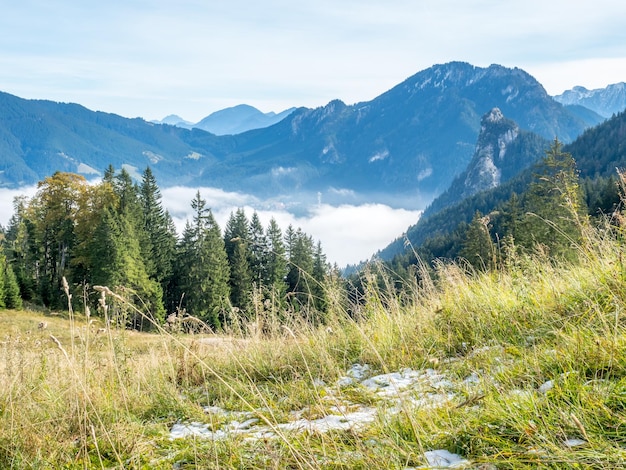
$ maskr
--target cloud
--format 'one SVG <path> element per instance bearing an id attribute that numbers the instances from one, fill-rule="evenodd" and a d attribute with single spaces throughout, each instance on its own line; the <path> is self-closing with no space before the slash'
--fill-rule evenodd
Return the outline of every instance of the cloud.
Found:
<path id="1" fill-rule="evenodd" d="M 329 262 L 343 266 L 369 259 L 377 251 L 383 248 L 418 220 L 422 212 L 417 210 L 395 209 L 383 204 L 340 205 L 312 204 L 304 210 L 298 205 L 298 216 L 288 210 L 288 206 L 272 201 L 262 201 L 252 196 L 239 193 L 229 193 L 215 188 L 199 188 L 201 196 L 206 200 L 222 230 L 232 212 L 239 208 L 243 208 L 249 218 L 255 210 L 265 228 L 273 217 L 284 232 L 289 225 L 299 227 L 321 243 Z M 179 187 L 166 189 L 162 191 L 164 205 L 172 214 L 179 233 L 183 230 L 186 220 L 190 220 L 193 216 L 190 204 L 197 190 L 190 188 Z"/>
<path id="2" fill-rule="evenodd" d="M 37 186 L 30 186 L 16 189 L 0 188 L 0 225 L 6 228 L 14 212 L 13 204 L 15 197 L 23 196 L 30 197 L 34 196 L 37 190 Z"/>
<path id="3" fill-rule="evenodd" d="M 284 232 L 290 224 L 303 230 L 321 243 L 330 263 L 336 263 L 341 267 L 369 259 L 377 251 L 383 248 L 418 220 L 422 212 L 416 210 L 396 209 L 383 204 L 339 205 L 313 204 L 303 211 L 306 215 L 296 215 L 279 203 L 272 201 L 263 201 L 253 196 L 235 192 L 228 192 L 214 188 L 194 188 L 178 186 L 161 190 L 164 207 L 170 212 L 180 235 L 186 222 L 193 217 L 191 202 L 198 190 L 211 209 L 219 225 L 223 229 L 232 211 L 243 207 L 249 219 L 255 210 L 266 228 L 271 218 L 275 219 Z M 33 197 L 37 190 L 36 185 L 17 189 L 0 188 L 0 224 L 6 227 L 13 213 L 13 201 L 16 196 Z"/>

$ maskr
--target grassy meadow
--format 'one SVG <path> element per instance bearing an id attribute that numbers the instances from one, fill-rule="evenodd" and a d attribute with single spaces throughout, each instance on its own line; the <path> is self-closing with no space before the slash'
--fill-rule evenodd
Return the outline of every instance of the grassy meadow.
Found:
<path id="1" fill-rule="evenodd" d="M 296 320 L 280 325 L 267 313 L 225 335 L 168 333 L 142 333 L 106 327 L 101 319 L 67 312 L 0 311 L 0 468 L 176 468 L 299 469 L 382 468 L 403 469 L 432 466 L 425 453 L 440 448 L 463 458 L 456 468 L 622 468 L 626 459 L 626 267 L 619 230 L 589 230 L 578 249 L 578 261 L 559 264 L 542 255 L 509 257 L 507 263 L 488 273 L 474 273 L 461 263 L 437 265 L 435 280 L 405 285 L 393 292 L 376 282 L 367 282 L 363 301 L 354 306 L 332 293 L 328 323 L 317 329 Z M 365 386 L 365 378 L 409 369 L 445 378 L 429 386 L 406 389 L 399 399 Z M 375 409 L 368 422 L 339 429 L 289 428 L 284 425 L 297 419 L 309 423 L 332 414 Z M 173 425 L 198 422 L 214 434 L 172 438 Z M 252 419 L 247 431 L 216 434 L 219 429 L 235 429 L 231 412 Z M 363 378 L 343 380 L 355 364 L 367 367 Z M 253 434 L 254 426 L 266 432 Z"/>

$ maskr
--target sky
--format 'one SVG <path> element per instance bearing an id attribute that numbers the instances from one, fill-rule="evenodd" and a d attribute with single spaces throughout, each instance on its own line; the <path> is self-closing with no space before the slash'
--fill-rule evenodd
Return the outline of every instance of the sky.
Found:
<path id="1" fill-rule="evenodd" d="M 435 64 L 458 60 L 484 67 L 493 63 L 524 69 L 540 81 L 550 94 L 558 94 L 576 85 L 597 88 L 626 80 L 626 3 L 621 0 L 570 1 L 560 0 L 501 1 L 497 0 L 267 0 L 261 2 L 249 0 L 97 0 L 22 0 L 4 3 L 0 17 L 0 90 L 22 97 L 79 103 L 91 109 L 151 120 L 174 114 L 195 122 L 217 110 L 243 103 L 253 105 L 265 112 L 278 111 L 294 106 L 318 107 L 338 98 L 349 104 L 372 99 L 412 75 Z"/>
<path id="2" fill-rule="evenodd" d="M 245 103 L 267 112 L 278 112 L 294 106 L 318 107 L 338 98 L 349 104 L 371 100 L 416 73 L 433 65 L 459 60 L 485 67 L 493 63 L 523 69 L 535 77 L 552 96 L 579 84 L 593 90 L 626 80 L 626 2 L 620 0 L 573 1 L 569 0 L 297 0 L 226 0 L 22 0 L 3 3 L 0 18 L 0 90 L 24 98 L 80 103 L 90 109 L 152 120 L 175 114 L 195 123 L 216 110 Z M 258 210 L 264 223 L 274 216 L 284 230 L 290 222 L 321 241 L 330 261 L 343 265 L 367 259 L 417 221 L 420 213 L 376 204 L 353 206 L 312 205 L 307 215 L 298 217 L 284 210 L 266 211 L 264 203 L 250 196 L 212 188 L 200 188 L 223 228 L 230 211 L 238 207 Z M 164 205 L 171 211 L 180 230 L 190 212 L 188 208 L 196 188 L 175 188 L 163 191 Z M 6 225 L 12 212 L 10 203 L 17 192 L 0 189 L 0 224 Z M 19 191 L 34 194 L 34 188 L 24 188 Z"/>

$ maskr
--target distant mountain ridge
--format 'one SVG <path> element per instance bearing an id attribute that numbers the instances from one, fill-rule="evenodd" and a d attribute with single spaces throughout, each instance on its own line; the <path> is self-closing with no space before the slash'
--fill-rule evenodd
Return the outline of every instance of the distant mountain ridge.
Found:
<path id="1" fill-rule="evenodd" d="M 337 99 L 317 109 L 299 108 L 274 125 L 233 135 L 217 136 L 199 129 L 187 129 L 165 124 L 161 125 L 89 110 L 79 105 L 22 99 L 0 92 L 0 185 L 13 187 L 36 182 L 57 170 L 99 174 L 110 164 L 140 171 L 150 165 L 160 185 L 208 186 L 248 193 L 265 198 L 297 199 L 301 194 L 320 195 L 326 203 L 381 202 L 397 207 L 422 209 L 437 195 L 444 191 L 471 161 L 481 127 L 481 117 L 495 107 L 518 124 L 521 131 L 532 131 L 548 139 L 570 141 L 596 122 L 593 114 L 580 116 L 552 99 L 534 78 L 522 70 L 493 65 L 484 68 L 461 62 L 451 62 L 423 70 L 371 101 L 348 105 Z"/>
<path id="2" fill-rule="evenodd" d="M 188 129 L 197 128 L 210 132 L 216 135 L 233 135 L 242 133 L 250 130 L 264 128 L 268 127 L 280 121 L 293 112 L 296 108 L 290 108 L 278 113 L 271 112 L 265 113 L 250 105 L 243 104 L 227 108 L 214 112 L 196 123 L 189 122 L 176 115 L 170 115 L 159 121 L 151 121 L 158 124 L 166 124 Z"/>
<path id="3" fill-rule="evenodd" d="M 606 118 L 610 117 L 614 114 L 624 111 L 626 108 L 626 83 L 620 82 L 621 83 L 611 84 L 604 88 L 589 90 L 582 86 L 577 86 L 570 90 L 567 90 L 563 93 L 554 97 L 555 100 L 565 105 L 578 105 L 583 106 L 593 111 Z"/>

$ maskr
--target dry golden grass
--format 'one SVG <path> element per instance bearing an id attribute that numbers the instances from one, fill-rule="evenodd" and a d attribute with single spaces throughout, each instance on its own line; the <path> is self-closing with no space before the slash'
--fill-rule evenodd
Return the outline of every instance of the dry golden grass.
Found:
<path id="1" fill-rule="evenodd" d="M 436 284 L 407 285 L 398 293 L 367 281 L 364 303 L 348 308 L 337 301 L 325 326 L 316 329 L 296 320 L 287 327 L 274 326 L 263 336 L 258 325 L 242 325 L 245 335 L 213 335 L 151 334 L 104 328 L 98 317 L 92 323 L 72 314 L 47 315 L 31 311 L 0 311 L 0 468 L 282 468 L 403 468 L 424 465 L 424 451 L 441 448 L 465 456 L 474 468 L 619 468 L 626 457 L 626 316 L 626 271 L 620 240 L 601 231 L 587 236 L 578 264 L 559 264 L 538 256 L 520 257 L 497 271 L 483 274 L 469 273 L 460 265 L 439 265 Z M 297 410 L 310 420 L 328 415 L 332 385 L 355 363 L 368 364 L 373 374 L 402 370 L 435 368 L 450 381 L 454 397 L 434 408 L 405 405 L 396 415 L 384 415 L 390 405 L 357 384 L 331 393 L 352 407 L 378 406 L 382 416 L 365 428 L 327 432 L 289 432 L 279 429 Z M 175 422 L 200 421 L 220 430 L 227 418 L 206 415 L 203 406 L 217 406 L 227 410 L 253 413 L 260 423 L 275 430 L 276 439 L 250 439 L 234 436 L 217 441 L 193 438 L 171 440 L 169 432 Z M 580 439 L 584 444 L 568 448 L 568 439 Z M 465 384 L 468 376 L 479 382 L 474 389 Z"/>

